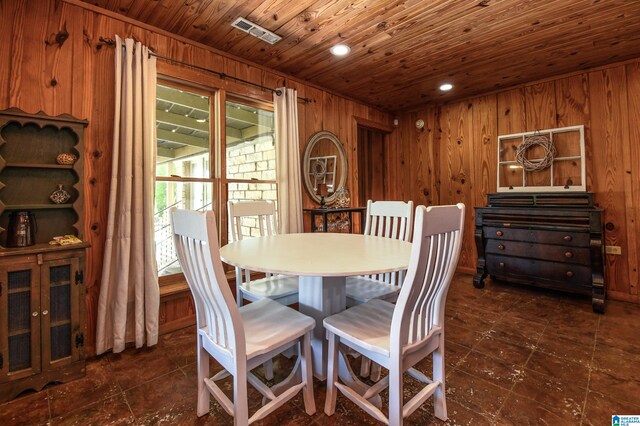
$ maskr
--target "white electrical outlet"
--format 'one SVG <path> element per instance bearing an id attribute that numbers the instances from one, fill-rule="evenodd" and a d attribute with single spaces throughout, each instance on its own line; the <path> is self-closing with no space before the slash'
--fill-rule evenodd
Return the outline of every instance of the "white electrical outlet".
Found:
<path id="1" fill-rule="evenodd" d="M 620 246 L 606 246 L 605 249 L 606 254 L 619 255 L 623 254 Z"/>

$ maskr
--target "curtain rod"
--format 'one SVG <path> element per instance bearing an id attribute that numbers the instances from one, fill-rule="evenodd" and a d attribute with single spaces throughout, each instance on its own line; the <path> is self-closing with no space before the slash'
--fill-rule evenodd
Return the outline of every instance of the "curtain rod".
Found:
<path id="1" fill-rule="evenodd" d="M 262 85 L 217 71 L 171 58 L 150 51 L 148 55 L 154 56 L 160 59 L 179 64 L 203 71 L 217 75 L 220 79 L 230 79 L 234 81 L 259 88 L 262 90 L 270 91 L 277 94 L 278 96 L 282 95 L 282 91 L 278 89 L 270 88 Z M 111 47 L 115 47 L 116 43 L 114 39 L 106 38 L 100 36 L 98 41 Z M 314 99 L 297 96 L 298 99 L 305 103 L 309 103 L 314 101 Z"/>

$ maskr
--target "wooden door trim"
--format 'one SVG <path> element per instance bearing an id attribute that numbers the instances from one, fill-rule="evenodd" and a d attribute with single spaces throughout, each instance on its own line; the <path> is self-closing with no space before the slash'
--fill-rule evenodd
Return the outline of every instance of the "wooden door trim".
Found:
<path id="1" fill-rule="evenodd" d="M 380 131 L 384 133 L 392 133 L 395 128 L 394 126 L 382 123 L 368 119 L 362 117 L 354 116 L 354 120 L 355 120 L 358 126 L 360 126 Z"/>

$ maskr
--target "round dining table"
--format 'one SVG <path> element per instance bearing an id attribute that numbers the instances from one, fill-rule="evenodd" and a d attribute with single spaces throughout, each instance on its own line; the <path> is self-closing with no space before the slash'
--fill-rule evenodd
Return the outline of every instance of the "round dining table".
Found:
<path id="1" fill-rule="evenodd" d="M 346 277 L 350 276 L 379 274 L 404 270 L 408 267 L 411 249 L 411 243 L 394 239 L 356 234 L 324 233 L 301 233 L 299 234 L 286 234 L 245 239 L 231 243 L 221 248 L 220 254 L 223 261 L 234 266 L 265 273 L 294 275 L 299 277 L 299 311 L 315 319 L 316 325 L 312 339 L 313 369 L 315 377 L 325 381 L 327 370 L 327 342 L 323 322 L 324 318 L 346 309 Z"/>

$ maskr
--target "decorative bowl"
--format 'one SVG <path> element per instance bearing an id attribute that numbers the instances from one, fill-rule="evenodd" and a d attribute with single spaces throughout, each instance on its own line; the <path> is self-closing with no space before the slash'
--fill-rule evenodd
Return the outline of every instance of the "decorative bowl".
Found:
<path id="1" fill-rule="evenodd" d="M 77 156 L 73 154 L 69 153 L 60 153 L 62 154 L 58 154 L 56 158 L 56 162 L 61 165 L 70 165 L 74 164 L 77 159 Z"/>

